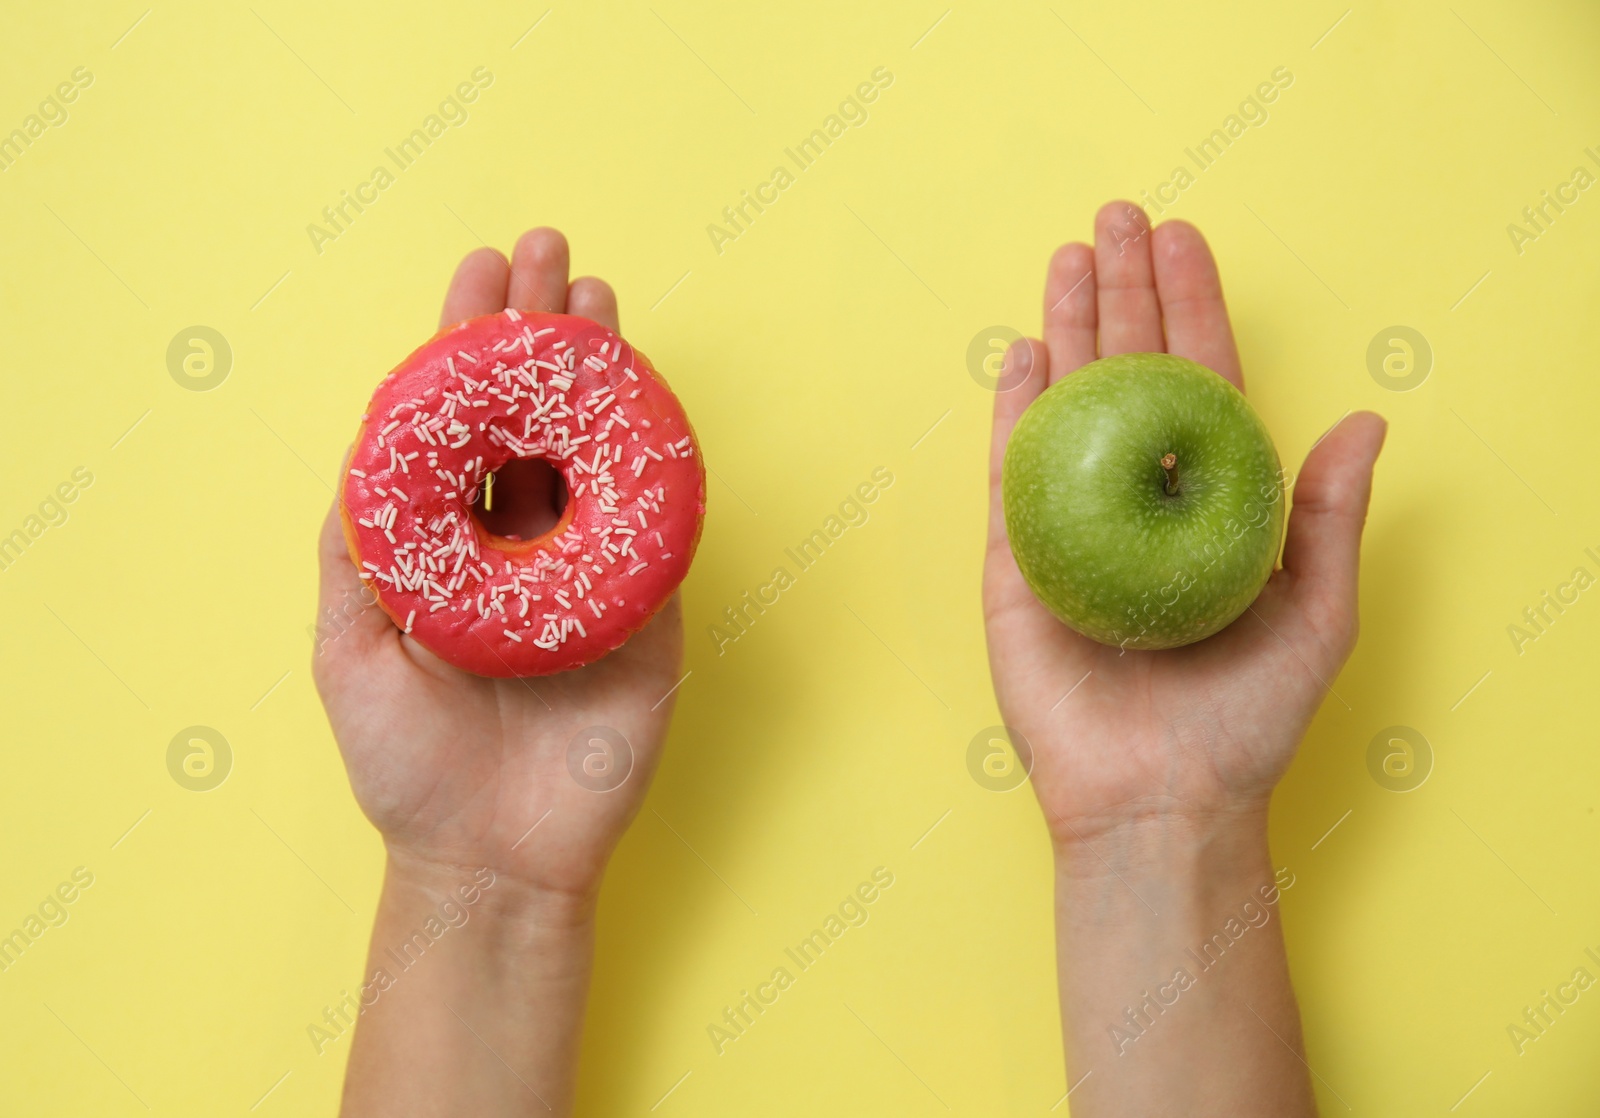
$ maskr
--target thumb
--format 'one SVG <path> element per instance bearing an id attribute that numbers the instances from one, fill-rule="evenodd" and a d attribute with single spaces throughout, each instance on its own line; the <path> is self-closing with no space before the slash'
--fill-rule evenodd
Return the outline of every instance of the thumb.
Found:
<path id="1" fill-rule="evenodd" d="M 336 498 L 322 526 L 318 544 L 320 575 L 319 601 L 314 632 L 315 639 L 314 666 L 327 666 L 328 659 L 347 650 L 369 646 L 373 639 L 392 629 L 391 623 L 378 604 L 375 591 L 359 578 L 345 538 L 339 502 Z"/>
<path id="2" fill-rule="evenodd" d="M 1370 412 L 1356 412 L 1342 419 L 1309 453 L 1294 487 L 1283 562 L 1292 579 L 1295 600 L 1317 631 L 1332 643 L 1348 647 L 1355 637 L 1360 542 L 1370 496 L 1374 465 L 1385 439 L 1387 426 L 1382 417 Z"/>
<path id="3" fill-rule="evenodd" d="M 1049 381 L 1049 354 L 1043 342 L 1024 338 L 1012 344 L 1005 354 L 1003 372 L 995 396 L 990 456 L 990 502 L 988 539 L 983 577 L 983 603 L 991 650 L 1027 645 L 1024 628 L 1050 634 L 1062 628 L 1034 596 L 1024 580 L 1010 547 L 1004 513 L 1003 471 L 1006 448 L 1014 428 L 1031 403 L 1044 391 Z"/>
<path id="4" fill-rule="evenodd" d="M 1049 353 L 1044 344 L 1034 339 L 1023 338 L 1011 344 L 1004 356 L 1001 376 L 994 387 L 995 392 L 989 463 L 990 493 L 989 541 L 991 548 L 1004 542 L 1005 528 L 1002 478 L 1005 452 L 1012 431 L 1026 410 L 1049 384 Z"/>

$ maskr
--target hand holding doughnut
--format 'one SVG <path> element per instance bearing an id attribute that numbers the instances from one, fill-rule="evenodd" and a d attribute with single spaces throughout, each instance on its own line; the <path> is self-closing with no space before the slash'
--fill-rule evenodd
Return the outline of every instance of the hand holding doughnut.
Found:
<path id="1" fill-rule="evenodd" d="M 350 469 L 323 525 L 319 638 L 312 668 L 359 804 L 383 836 L 392 867 L 424 867 L 448 877 L 464 866 L 492 868 L 501 879 L 581 909 L 591 902 L 608 855 L 642 801 L 684 679 L 681 610 L 674 590 L 693 554 L 703 493 L 700 454 L 678 404 L 618 333 L 616 296 L 596 278 L 568 281 L 568 248 L 559 232 L 541 228 L 520 238 L 511 264 L 493 249 L 478 249 L 461 262 L 445 302 L 442 332 L 379 388 Z M 514 483 L 520 456 L 547 459 L 565 479 L 570 493 L 558 520 L 552 503 Z M 540 503 L 553 531 L 513 531 L 506 510 Z M 503 470 L 490 514 L 473 510 L 473 490 L 495 469 Z M 595 743 L 623 743 L 602 757 Z"/>

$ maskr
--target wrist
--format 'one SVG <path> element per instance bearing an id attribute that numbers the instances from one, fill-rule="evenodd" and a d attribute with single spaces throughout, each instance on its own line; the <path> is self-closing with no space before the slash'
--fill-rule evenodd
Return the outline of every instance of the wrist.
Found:
<path id="1" fill-rule="evenodd" d="M 1171 975 L 1177 967 L 1202 966 L 1190 952 L 1210 957 L 1208 944 L 1225 945 L 1229 968 L 1267 948 L 1281 953 L 1280 930 L 1245 932 L 1271 924 L 1282 893 L 1296 883 L 1290 869 L 1275 870 L 1270 856 L 1265 812 L 1223 817 L 1145 819 L 1056 850 L 1056 891 L 1059 941 L 1081 955 L 1094 956 L 1128 982 L 1144 982 Z"/>
<path id="2" fill-rule="evenodd" d="M 353 1041 L 345 1091 L 345 1114 L 570 1114 L 582 1021 L 594 954 L 593 905 L 583 898 L 542 888 L 488 867 L 444 863 L 391 848 L 359 997 L 361 1021 Z"/>
<path id="3" fill-rule="evenodd" d="M 1089 882 L 1118 877 L 1156 878 L 1174 883 L 1192 879 L 1234 880 L 1272 874 L 1267 832 L 1267 804 L 1242 804 L 1214 811 L 1136 815 L 1107 825 L 1085 827 L 1058 819 L 1051 828 L 1057 877 Z"/>
<path id="4" fill-rule="evenodd" d="M 1314 1114 L 1303 1064 L 1298 1016 L 1290 984 L 1279 908 L 1283 892 L 1294 885 L 1293 873 L 1273 870 L 1267 839 L 1265 810 L 1168 816 L 1148 815 L 1057 845 L 1056 914 L 1058 965 L 1069 1084 L 1086 1083 L 1072 1103 L 1085 1113 L 1159 1115 L 1192 1113 L 1195 1098 L 1210 1100 L 1209 1112 L 1236 1114 Z"/>
<path id="5" fill-rule="evenodd" d="M 550 888 L 486 866 L 467 865 L 428 858 L 394 847 L 389 847 L 383 890 L 386 904 L 413 911 L 432 910 L 444 917 L 458 911 L 485 918 L 516 938 L 547 941 L 564 937 L 592 935 L 597 898 L 592 892 L 576 893 Z"/>

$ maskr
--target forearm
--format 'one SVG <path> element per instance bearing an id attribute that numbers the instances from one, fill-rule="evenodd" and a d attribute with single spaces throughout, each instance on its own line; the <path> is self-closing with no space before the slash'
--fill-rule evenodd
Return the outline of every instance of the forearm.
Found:
<path id="1" fill-rule="evenodd" d="M 1076 1118 L 1224 1115 L 1290 1118 L 1316 1114 L 1281 930 L 1277 898 L 1293 877 L 1274 873 L 1267 846 L 1265 810 L 1206 824 L 1146 822 L 1058 847 L 1056 861 L 1058 958 L 1070 1105 Z"/>
<path id="2" fill-rule="evenodd" d="M 593 954 L 592 904 L 546 895 L 485 871 L 421 866 L 391 857 L 374 928 L 344 1092 L 342 1115 L 348 1118 L 470 1114 L 490 1118 L 505 1115 L 571 1114 L 583 1014 Z"/>

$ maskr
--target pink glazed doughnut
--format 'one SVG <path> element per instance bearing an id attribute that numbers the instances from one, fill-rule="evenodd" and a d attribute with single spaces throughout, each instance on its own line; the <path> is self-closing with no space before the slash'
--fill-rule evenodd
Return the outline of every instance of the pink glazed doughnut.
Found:
<path id="1" fill-rule="evenodd" d="M 581 317 L 507 310 L 446 328 L 399 365 L 378 387 L 362 420 L 341 487 L 341 517 L 352 560 L 384 610 L 404 632 L 455 667 L 489 677 L 541 676 L 586 665 L 621 645 L 665 604 L 687 574 L 701 531 L 705 508 L 705 473 L 692 429 L 680 403 L 646 358 L 609 329 Z M 545 459 L 562 474 L 569 498 L 556 526 L 536 539 L 520 540 L 490 534 L 471 511 L 485 477 L 517 458 Z"/>

